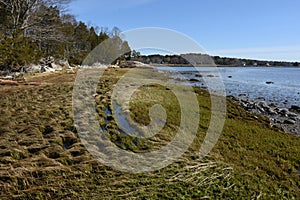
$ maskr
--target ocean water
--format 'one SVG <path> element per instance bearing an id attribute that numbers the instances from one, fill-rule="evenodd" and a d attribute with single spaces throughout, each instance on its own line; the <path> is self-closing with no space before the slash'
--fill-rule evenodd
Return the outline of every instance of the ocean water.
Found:
<path id="1" fill-rule="evenodd" d="M 296 105 L 300 106 L 300 68 L 268 67 L 220 67 L 216 68 L 206 67 L 158 67 L 159 71 L 168 72 L 173 78 L 180 79 L 185 78 L 182 83 L 205 88 L 205 80 L 199 76 L 205 77 L 218 76 L 222 78 L 226 91 L 226 95 L 232 95 L 241 98 L 259 101 L 264 101 L 269 104 L 273 103 L 281 107 L 288 108 L 292 105 Z M 192 79 L 195 79 L 199 81 L 189 81 Z M 272 82 L 271 84 L 267 84 L 267 82 Z"/>

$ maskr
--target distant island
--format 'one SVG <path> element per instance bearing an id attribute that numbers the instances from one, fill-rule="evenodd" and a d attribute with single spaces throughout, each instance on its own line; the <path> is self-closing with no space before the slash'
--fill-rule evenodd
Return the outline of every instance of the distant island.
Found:
<path id="1" fill-rule="evenodd" d="M 147 64 L 162 65 L 181 66 L 202 65 L 206 65 L 229 66 L 256 66 L 279 67 L 300 67 L 300 62 L 273 61 L 254 60 L 248 59 L 236 58 L 232 58 L 216 56 L 212 56 L 205 54 L 193 53 L 177 55 L 161 55 L 157 54 L 153 55 L 141 55 L 137 52 L 133 51 L 132 55 L 131 60 L 141 62 Z"/>

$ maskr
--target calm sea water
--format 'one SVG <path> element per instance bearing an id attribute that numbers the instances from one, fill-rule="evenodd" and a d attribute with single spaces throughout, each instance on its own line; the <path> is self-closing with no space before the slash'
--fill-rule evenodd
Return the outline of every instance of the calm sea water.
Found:
<path id="1" fill-rule="evenodd" d="M 300 68 L 288 68 L 256 67 L 221 67 L 217 68 L 218 73 L 213 72 L 212 67 L 201 67 L 197 68 L 191 67 L 158 67 L 159 70 L 163 71 L 167 71 L 175 78 L 183 77 L 177 74 L 177 72 L 184 76 L 186 80 L 195 79 L 199 80 L 199 82 L 191 81 L 184 82 L 187 84 L 201 87 L 205 87 L 205 81 L 198 75 L 200 74 L 205 77 L 209 77 L 210 75 L 219 76 L 223 79 L 227 95 L 231 95 L 246 99 L 264 101 L 269 104 L 274 103 L 281 107 L 289 108 L 292 105 L 296 105 L 300 106 Z M 267 84 L 267 82 L 272 82 L 272 84 Z"/>

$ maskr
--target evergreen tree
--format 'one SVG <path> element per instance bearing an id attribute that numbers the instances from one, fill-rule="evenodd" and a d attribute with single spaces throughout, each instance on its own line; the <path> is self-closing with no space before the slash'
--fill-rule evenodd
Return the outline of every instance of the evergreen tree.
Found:
<path id="1" fill-rule="evenodd" d="M 80 21 L 77 27 L 75 27 L 73 38 L 74 36 L 76 50 L 79 51 L 88 51 L 90 49 L 90 45 L 88 39 L 89 41 L 89 31 L 85 23 L 81 22 Z"/>
<path id="2" fill-rule="evenodd" d="M 108 39 L 109 37 L 107 33 L 102 31 L 101 31 L 99 35 L 99 43 L 100 43 Z"/>
<path id="3" fill-rule="evenodd" d="M 74 64 L 81 64 L 88 54 L 92 51 L 92 54 L 91 64 L 97 62 L 108 63 L 110 64 L 112 60 L 125 53 L 120 59 L 129 59 L 131 54 L 129 44 L 121 40 L 120 36 L 120 30 L 116 26 L 112 30 L 112 38 L 110 39 L 107 28 L 102 28 L 99 35 L 94 27 L 89 28 L 84 22 L 77 22 L 74 16 L 69 14 L 61 14 L 63 9 L 71 0 L 0 0 L 0 69 L 4 69 L 17 70 L 22 67 L 31 63 L 37 63 L 43 57 L 53 56 L 58 59 L 65 59 Z M 104 43 L 101 48 L 96 49 L 102 41 Z"/>
<path id="4" fill-rule="evenodd" d="M 91 49 L 89 50 L 93 50 L 100 42 L 99 43 L 99 38 L 95 31 L 95 28 L 93 27 L 91 27 L 89 31 L 89 36 L 88 40 L 90 44 Z"/>

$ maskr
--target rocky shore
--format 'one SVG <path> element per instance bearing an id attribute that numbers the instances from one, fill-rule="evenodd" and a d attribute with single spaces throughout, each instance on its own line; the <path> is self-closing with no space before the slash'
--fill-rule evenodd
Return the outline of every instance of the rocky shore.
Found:
<path id="1" fill-rule="evenodd" d="M 31 75 L 47 73 L 53 73 L 58 72 L 65 71 L 71 74 L 75 74 L 77 69 L 84 69 L 89 68 L 92 66 L 80 65 L 70 65 L 68 61 L 60 60 L 56 60 L 52 57 L 47 57 L 49 58 L 42 58 L 39 62 L 38 64 L 31 64 L 27 66 L 20 68 L 20 70 L 16 71 L 12 71 L 8 70 L 0 71 L 0 85 L 14 86 L 25 85 L 40 85 L 43 83 L 39 82 L 30 82 L 26 79 L 26 75 Z M 102 69 L 111 68 L 117 68 L 120 66 L 112 65 L 106 65 L 98 63 L 96 63 L 91 67 L 96 68 Z"/>
<path id="2" fill-rule="evenodd" d="M 234 96 L 227 96 L 230 98 L 238 102 L 239 102 L 240 106 L 244 108 L 246 110 L 255 114 L 262 115 L 270 119 L 270 126 L 281 130 L 287 133 L 295 135 L 300 136 L 300 107 L 296 105 L 291 106 L 290 109 L 285 108 L 281 108 L 277 106 L 274 104 L 267 105 L 267 103 L 263 101 L 254 101 L 247 99 L 238 98 Z"/>
<path id="3" fill-rule="evenodd" d="M 273 103 L 268 105 L 264 100 L 264 98 L 259 98 L 255 100 L 251 100 L 247 98 L 247 94 L 242 94 L 235 96 L 231 95 L 227 96 L 240 104 L 241 107 L 250 112 L 258 115 L 262 115 L 270 119 L 270 126 L 290 134 L 300 136 L 300 106 L 296 105 L 292 105 L 289 109 L 287 108 L 282 108 Z M 72 72 L 76 69 L 89 67 L 91 66 L 70 66 L 68 62 L 56 61 L 51 57 L 40 60 L 39 65 L 32 65 L 25 70 L 21 72 L 12 72 L 8 73 L 2 72 L 0 74 L 0 85 L 9 85 L 13 86 L 18 85 L 41 85 L 41 82 L 29 82 L 24 79 L 24 74 L 29 73 L 37 73 L 52 72 L 66 70 Z M 130 66 L 131 67 L 149 67 L 149 65 L 145 65 L 138 62 L 133 62 L 131 63 L 126 63 L 126 67 Z M 176 80 L 174 81 L 181 84 L 184 80 L 179 79 L 174 77 L 175 72 L 165 72 L 170 78 Z M 92 67 L 103 68 L 108 68 L 106 67 L 114 68 L 123 67 L 122 65 L 118 66 L 114 65 L 113 66 L 109 66 L 98 64 Z M 189 82 L 200 82 L 200 79 L 190 79 Z M 202 75 L 195 74 L 197 78 L 202 77 Z M 207 89 L 202 83 L 201 89 Z"/>
<path id="4" fill-rule="evenodd" d="M 300 106 L 291 104 L 288 108 L 287 99 L 279 106 L 280 102 L 271 102 L 267 103 L 265 97 L 258 97 L 254 100 L 249 98 L 249 94 L 245 93 L 230 95 L 230 91 L 228 97 L 239 103 L 240 106 L 247 111 L 248 111 L 257 115 L 262 115 L 270 119 L 270 126 L 277 129 L 290 134 L 300 136 Z M 209 77 L 213 77 L 213 75 L 205 74 L 198 74 L 190 71 L 182 72 L 178 73 L 177 71 L 163 71 L 163 73 L 167 74 L 170 78 L 172 80 L 176 83 L 183 84 L 188 84 L 208 90 L 205 83 L 201 78 L 204 76 Z M 266 81 L 265 84 L 275 84 L 270 81 Z M 179 74 L 184 77 L 186 79 L 180 78 Z M 232 76 L 228 76 L 228 78 L 232 78 Z"/>

